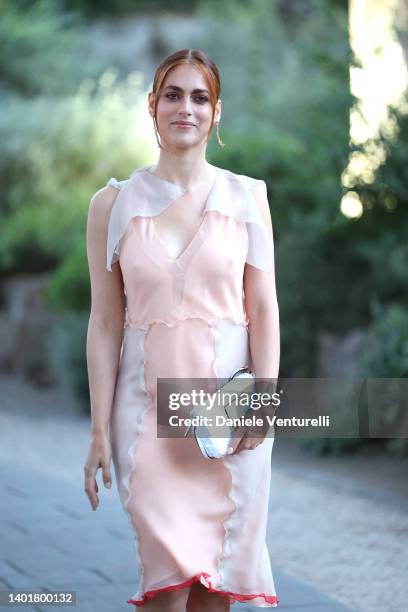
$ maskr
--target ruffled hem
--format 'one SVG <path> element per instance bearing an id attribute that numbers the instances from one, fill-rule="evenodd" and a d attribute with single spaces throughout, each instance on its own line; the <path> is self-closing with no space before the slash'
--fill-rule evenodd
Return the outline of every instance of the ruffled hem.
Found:
<path id="1" fill-rule="evenodd" d="M 246 602 L 251 601 L 257 598 L 263 598 L 265 603 L 270 605 L 272 607 L 276 607 L 280 601 L 276 595 L 266 595 L 265 593 L 255 594 L 240 594 L 213 588 L 210 579 L 209 581 L 210 576 L 207 572 L 202 572 L 181 583 L 160 588 L 145 592 L 142 599 L 130 599 L 126 602 L 139 607 L 144 605 L 148 600 L 153 598 L 160 593 L 165 592 L 182 589 L 190 586 L 196 582 L 200 582 L 212 593 L 217 593 L 222 596 L 228 596 L 230 604 L 238 602 Z M 265 608 L 270 606 L 261 606 Z"/>

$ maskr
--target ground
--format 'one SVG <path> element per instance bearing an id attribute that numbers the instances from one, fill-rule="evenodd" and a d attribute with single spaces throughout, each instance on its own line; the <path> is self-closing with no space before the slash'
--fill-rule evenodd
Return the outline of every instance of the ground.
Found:
<path id="1" fill-rule="evenodd" d="M 120 504 L 116 488 L 106 490 L 98 476 L 101 504 L 94 513 L 83 490 L 83 466 L 87 455 L 90 426 L 89 417 L 81 413 L 76 402 L 61 390 L 38 390 L 17 379 L 1 376 L 0 381 L 0 475 L 2 486 L 0 535 L 2 546 L 0 565 L 0 589 L 70 588 L 76 591 L 78 612 L 117 612 L 134 609 L 125 601 L 133 594 L 135 582 L 132 541 L 129 524 Z M 405 569 L 408 565 L 406 538 L 408 531 L 408 461 L 371 453 L 361 456 L 318 458 L 299 448 L 296 442 L 276 438 L 272 456 L 272 482 L 268 536 L 268 546 L 281 610 L 324 612 L 369 611 L 406 612 Z M 235 605 L 232 609 L 241 612 L 257 609 L 246 605 Z M 36 606 L 32 610 L 50 610 L 49 606 Z"/>

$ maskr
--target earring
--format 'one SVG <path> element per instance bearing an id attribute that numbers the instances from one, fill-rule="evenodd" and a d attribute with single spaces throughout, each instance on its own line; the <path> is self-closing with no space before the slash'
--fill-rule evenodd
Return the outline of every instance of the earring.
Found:
<path id="1" fill-rule="evenodd" d="M 219 133 L 219 121 L 220 120 L 216 121 L 216 133 L 218 142 L 221 147 L 225 147 L 225 144 L 221 141 Z"/>

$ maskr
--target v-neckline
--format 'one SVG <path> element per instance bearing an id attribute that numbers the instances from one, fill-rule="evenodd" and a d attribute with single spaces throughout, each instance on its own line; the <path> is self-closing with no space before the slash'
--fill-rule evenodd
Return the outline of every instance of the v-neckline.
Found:
<path id="1" fill-rule="evenodd" d="M 153 216 L 148 219 L 151 228 L 151 232 L 153 239 L 166 259 L 170 262 L 174 264 L 179 262 L 185 258 L 195 245 L 199 238 L 205 226 L 209 201 L 212 194 L 219 179 L 219 172 L 217 167 L 213 166 L 215 170 L 215 177 L 204 204 L 204 209 L 201 215 L 203 218 L 197 229 L 194 233 L 191 239 L 186 246 L 177 257 L 172 256 L 168 251 L 167 247 L 163 243 L 156 230 Z M 182 193 L 175 199 L 179 199 L 187 190 L 172 182 L 157 176 L 147 170 L 153 166 L 146 166 L 145 171 L 151 176 L 169 185 L 179 188 Z"/>

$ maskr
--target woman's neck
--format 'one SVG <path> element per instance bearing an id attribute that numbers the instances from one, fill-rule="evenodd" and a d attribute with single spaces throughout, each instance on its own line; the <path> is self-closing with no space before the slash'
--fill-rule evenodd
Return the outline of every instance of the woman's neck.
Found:
<path id="1" fill-rule="evenodd" d="M 213 179 L 214 173 L 213 166 L 207 162 L 206 158 L 194 159 L 189 158 L 185 159 L 166 155 L 165 159 L 162 155 L 156 165 L 151 167 L 150 172 L 159 177 L 174 183 L 187 190 L 193 190 L 201 185 L 205 184 Z"/>

